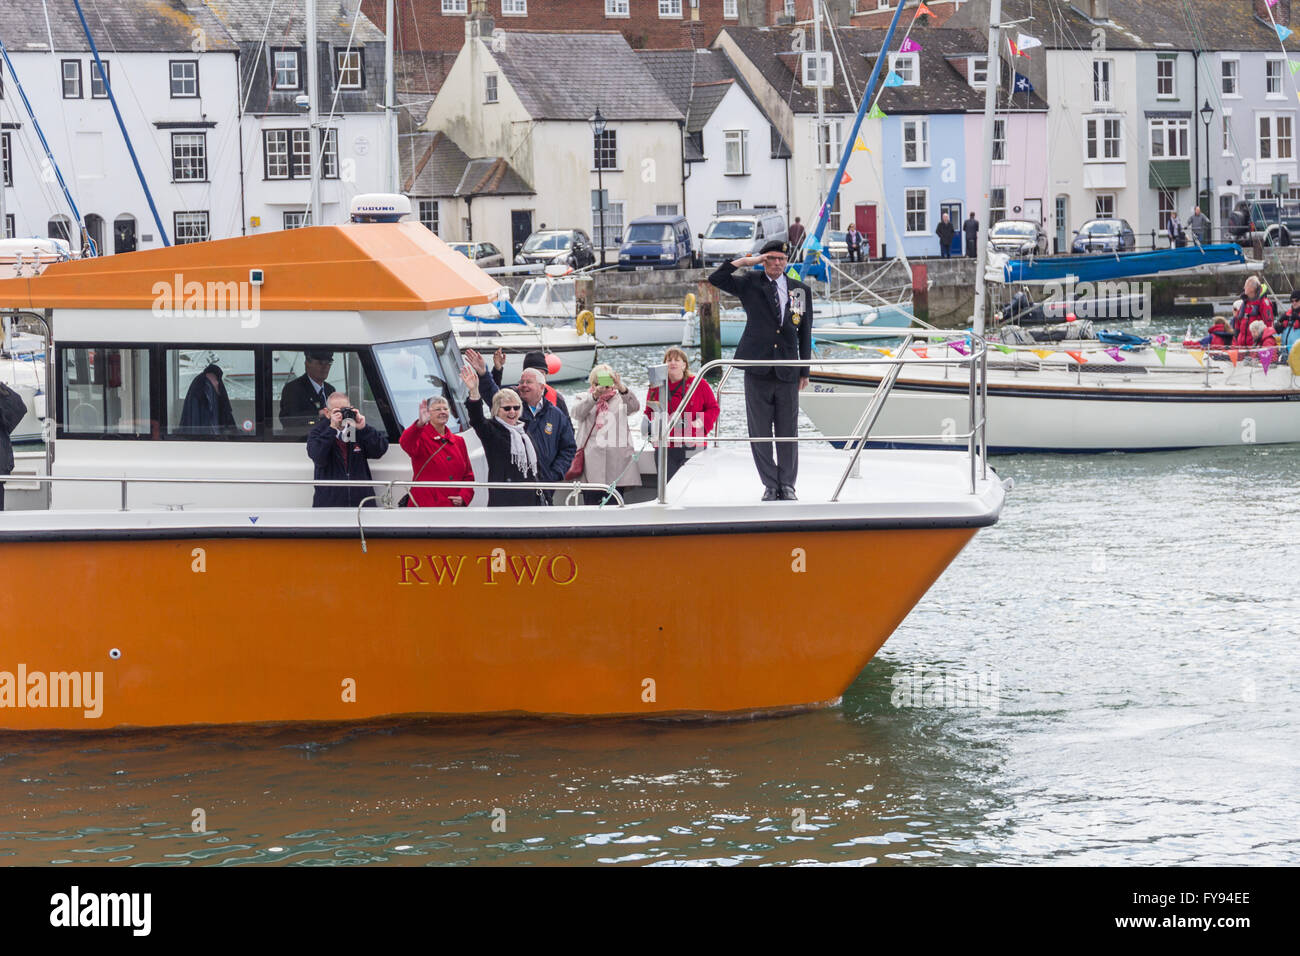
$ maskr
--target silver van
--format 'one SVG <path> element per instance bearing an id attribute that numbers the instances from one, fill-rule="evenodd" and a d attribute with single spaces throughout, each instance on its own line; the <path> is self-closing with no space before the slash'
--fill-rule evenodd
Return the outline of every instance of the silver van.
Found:
<path id="1" fill-rule="evenodd" d="M 715 215 L 705 232 L 700 235 L 700 253 L 703 267 L 713 268 L 724 262 L 757 252 L 765 244 L 774 239 L 785 241 L 789 238 L 785 218 L 774 210 L 738 209 Z"/>

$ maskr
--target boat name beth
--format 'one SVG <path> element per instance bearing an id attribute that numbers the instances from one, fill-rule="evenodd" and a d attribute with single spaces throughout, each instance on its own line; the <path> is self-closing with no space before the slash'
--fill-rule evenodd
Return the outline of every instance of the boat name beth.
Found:
<path id="1" fill-rule="evenodd" d="M 60 672 L 29 671 L 26 664 L 19 663 L 16 673 L 0 669 L 0 708 L 82 708 L 85 718 L 100 718 L 103 710 L 103 671 L 81 672 L 76 671 Z"/>
<path id="2" fill-rule="evenodd" d="M 576 560 L 568 554 L 548 555 L 507 555 L 504 549 L 496 548 L 491 553 L 476 555 L 431 555 L 399 554 L 399 584 L 427 584 L 431 583 L 457 585 L 468 560 L 472 564 L 466 575 L 466 583 L 534 585 L 548 581 L 560 586 L 572 585 L 578 574 Z M 473 565 L 479 566 L 477 571 L 473 570 Z"/>

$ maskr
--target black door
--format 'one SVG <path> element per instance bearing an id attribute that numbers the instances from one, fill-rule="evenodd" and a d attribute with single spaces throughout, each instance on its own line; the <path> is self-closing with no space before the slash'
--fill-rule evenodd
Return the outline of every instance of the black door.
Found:
<path id="1" fill-rule="evenodd" d="M 512 250 L 516 254 L 533 230 L 532 223 L 533 214 L 531 210 L 513 210 L 511 214 L 512 236 Z"/>
<path id="2" fill-rule="evenodd" d="M 114 254 L 132 252 L 136 250 L 136 224 L 134 219 L 119 219 L 114 222 Z"/>

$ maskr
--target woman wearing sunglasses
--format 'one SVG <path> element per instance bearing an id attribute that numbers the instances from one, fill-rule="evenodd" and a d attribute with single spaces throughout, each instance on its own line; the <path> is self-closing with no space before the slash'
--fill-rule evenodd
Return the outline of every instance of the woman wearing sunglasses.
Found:
<path id="1" fill-rule="evenodd" d="M 462 366 L 460 375 L 468 390 L 468 409 L 470 422 L 483 446 L 488 463 L 488 482 L 539 482 L 538 456 L 531 439 L 526 432 L 521 418 L 522 400 L 512 388 L 501 389 L 492 396 L 491 420 L 485 420 L 479 390 L 478 376 L 470 367 Z M 544 505 L 548 503 L 540 490 L 524 489 L 489 489 L 488 507 Z"/>

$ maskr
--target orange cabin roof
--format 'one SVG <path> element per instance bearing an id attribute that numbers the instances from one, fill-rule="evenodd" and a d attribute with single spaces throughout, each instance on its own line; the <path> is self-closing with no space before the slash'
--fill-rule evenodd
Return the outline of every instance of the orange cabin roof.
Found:
<path id="1" fill-rule="evenodd" d="M 0 309 L 152 309 L 158 299 L 155 284 L 200 283 L 248 282 L 250 269 L 263 269 L 259 308 L 271 311 L 421 311 L 492 302 L 500 287 L 496 281 L 417 222 L 389 224 L 353 224 L 304 228 L 53 264 L 37 276 L 0 279 Z"/>

